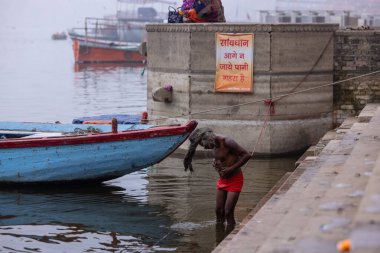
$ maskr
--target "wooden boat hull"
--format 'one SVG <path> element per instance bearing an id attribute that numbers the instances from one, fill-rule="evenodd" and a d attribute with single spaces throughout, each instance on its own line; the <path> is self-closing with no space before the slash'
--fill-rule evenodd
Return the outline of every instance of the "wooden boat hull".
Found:
<path id="1" fill-rule="evenodd" d="M 139 52 L 138 48 L 124 48 L 115 46 L 111 46 L 97 43 L 87 43 L 83 41 L 77 39 L 73 39 L 73 47 L 75 62 L 78 63 L 145 63 L 145 57 Z"/>
<path id="2" fill-rule="evenodd" d="M 0 141 L 0 183 L 40 183 L 88 181 L 103 181 L 119 177 L 147 167 L 157 163 L 164 159 L 182 144 L 198 124 L 194 120 L 185 125 L 178 126 L 158 127 L 142 130 L 137 130 L 114 133 L 91 134 L 83 136 L 78 136 L 22 139 L 8 139 Z"/>

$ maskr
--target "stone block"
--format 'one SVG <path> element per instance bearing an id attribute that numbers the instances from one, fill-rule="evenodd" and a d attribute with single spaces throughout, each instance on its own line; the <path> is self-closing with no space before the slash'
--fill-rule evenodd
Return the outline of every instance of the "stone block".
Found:
<path id="1" fill-rule="evenodd" d="M 148 69 L 174 69 L 177 71 L 189 71 L 190 51 L 190 46 L 189 35 L 188 33 L 152 32 L 149 36 L 147 43 L 147 52 L 149 60 L 148 63 Z M 152 44 L 152 41 L 157 42 Z"/>
<path id="2" fill-rule="evenodd" d="M 153 101 L 160 102 L 171 103 L 172 101 L 172 95 L 173 89 L 171 85 L 168 85 L 164 87 L 158 87 L 153 90 L 152 95 Z"/>
<path id="3" fill-rule="evenodd" d="M 343 110 L 350 110 L 354 109 L 353 105 L 343 105 L 339 107 Z"/>
<path id="4" fill-rule="evenodd" d="M 338 25 L 327 24 L 287 25 L 227 24 L 163 24 L 147 25 L 148 39 L 148 111 L 151 118 L 167 117 L 176 122 L 182 122 L 190 118 L 200 121 L 199 127 L 206 126 L 212 127 L 216 132 L 231 136 L 249 150 L 258 136 L 266 115 L 270 112 L 268 126 L 265 130 L 256 151 L 263 154 L 283 154 L 301 150 L 316 142 L 332 125 L 333 87 L 327 87 L 297 94 L 287 94 L 316 87 L 333 81 L 334 62 L 333 61 L 334 45 L 332 37 Z M 254 33 L 254 74 L 253 92 L 243 93 L 221 93 L 214 90 L 216 63 L 215 35 L 217 32 L 228 33 Z M 172 103 L 155 102 L 152 96 L 154 91 L 167 85 L 173 85 Z M 275 102 L 273 112 L 263 101 L 268 98 L 278 98 L 288 95 Z"/>

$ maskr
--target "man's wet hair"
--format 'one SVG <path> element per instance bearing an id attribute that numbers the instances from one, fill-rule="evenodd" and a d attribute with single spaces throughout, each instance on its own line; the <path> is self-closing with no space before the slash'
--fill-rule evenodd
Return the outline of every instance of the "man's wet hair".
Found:
<path id="1" fill-rule="evenodd" d="M 192 161 L 194 155 L 197 147 L 201 142 L 203 138 L 213 138 L 216 136 L 211 128 L 203 127 L 205 128 L 199 128 L 194 131 L 190 136 L 189 139 L 190 143 L 188 151 L 185 157 L 183 162 L 185 169 L 185 171 L 190 170 L 190 172 L 193 172 Z"/>

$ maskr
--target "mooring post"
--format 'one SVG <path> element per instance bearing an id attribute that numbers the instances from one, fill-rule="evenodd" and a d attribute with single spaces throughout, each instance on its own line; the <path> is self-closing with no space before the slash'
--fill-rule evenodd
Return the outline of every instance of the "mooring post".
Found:
<path id="1" fill-rule="evenodd" d="M 117 123 L 117 119 L 116 118 L 112 118 L 112 133 L 117 133 L 118 131 L 117 126 L 118 128 Z"/>

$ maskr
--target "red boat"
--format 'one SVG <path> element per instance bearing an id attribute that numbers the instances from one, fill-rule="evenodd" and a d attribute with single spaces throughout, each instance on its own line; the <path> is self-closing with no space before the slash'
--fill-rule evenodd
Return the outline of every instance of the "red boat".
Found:
<path id="1" fill-rule="evenodd" d="M 141 54 L 139 49 L 140 45 L 135 43 L 131 44 L 109 41 L 104 42 L 100 41 L 92 41 L 79 38 L 72 38 L 73 42 L 73 47 L 75 62 L 78 63 L 145 63 L 145 57 Z"/>
<path id="2" fill-rule="evenodd" d="M 73 42 L 74 59 L 76 63 L 145 63 L 145 56 L 140 51 L 140 47 L 146 36 L 145 23 L 162 23 L 167 17 L 168 6 L 176 3 L 172 1 L 162 0 L 118 0 L 118 10 L 115 16 L 104 18 L 86 18 L 84 28 L 72 28 L 68 33 Z M 161 6 L 161 12 L 156 10 Z"/>

